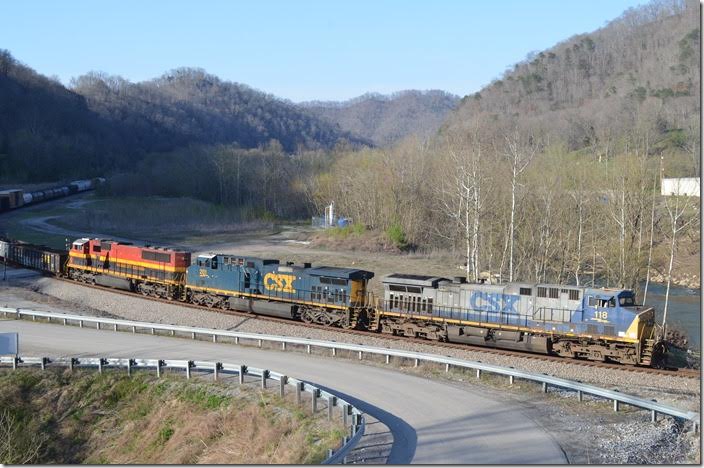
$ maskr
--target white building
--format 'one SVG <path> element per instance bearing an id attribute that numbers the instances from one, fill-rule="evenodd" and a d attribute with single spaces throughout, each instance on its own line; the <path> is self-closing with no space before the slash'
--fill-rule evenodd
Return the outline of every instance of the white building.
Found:
<path id="1" fill-rule="evenodd" d="M 661 195 L 666 196 L 679 195 L 700 197 L 700 177 L 691 177 L 689 178 L 665 178 L 661 179 Z"/>

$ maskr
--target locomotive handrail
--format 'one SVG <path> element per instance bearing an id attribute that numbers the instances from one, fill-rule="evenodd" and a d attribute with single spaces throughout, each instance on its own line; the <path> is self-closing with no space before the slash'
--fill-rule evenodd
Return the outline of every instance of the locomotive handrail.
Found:
<path id="1" fill-rule="evenodd" d="M 700 425 L 700 413 L 676 408 L 645 399 L 623 393 L 617 390 L 610 390 L 576 381 L 564 379 L 546 374 L 538 374 L 507 367 L 484 363 L 478 361 L 464 360 L 441 355 L 369 346 L 358 344 L 276 335 L 267 335 L 259 333 L 242 332 L 185 326 L 96 317 L 82 315 L 37 311 L 28 309 L 0 308 L 0 312 L 7 316 L 12 313 L 19 319 L 26 317 L 36 318 L 59 319 L 65 324 L 77 321 L 81 327 L 84 322 L 94 323 L 98 329 L 102 324 L 113 326 L 116 331 L 119 326 L 132 328 L 133 333 L 138 329 L 147 329 L 153 333 L 158 330 L 191 334 L 193 339 L 197 335 L 212 336 L 214 341 L 219 337 L 251 340 L 300 345 L 306 346 L 309 353 L 311 347 L 358 352 L 361 360 L 363 353 L 387 356 L 387 360 L 391 356 L 435 363 L 444 364 L 447 370 L 451 366 L 476 370 L 478 375 L 483 371 L 508 376 L 512 379 L 519 378 L 541 383 L 545 393 L 549 386 L 577 391 L 580 399 L 583 393 L 614 401 L 614 410 L 618 411 L 619 402 L 651 411 L 653 421 L 659 413 L 692 422 L 696 431 Z"/>
<path id="2" fill-rule="evenodd" d="M 334 407 L 340 407 L 345 427 L 349 429 L 350 435 L 343 437 L 341 446 L 336 450 L 329 449 L 328 457 L 320 464 L 334 464 L 343 463 L 347 455 L 357 444 L 365 431 L 366 425 L 364 414 L 357 408 L 334 392 L 325 390 L 311 383 L 290 377 L 281 373 L 239 364 L 204 361 L 151 359 L 135 358 L 73 357 L 51 358 L 47 357 L 7 356 L 0 356 L 0 365 L 12 365 L 13 370 L 21 366 L 39 366 L 43 369 L 50 365 L 74 368 L 95 368 L 100 372 L 107 368 L 115 368 L 128 369 L 128 376 L 132 369 L 155 369 L 160 378 L 162 369 L 182 370 L 190 380 L 192 370 L 212 371 L 217 379 L 218 374 L 238 375 L 240 384 L 244 382 L 244 375 L 260 376 L 262 388 L 266 388 L 266 380 L 271 379 L 279 382 L 279 394 L 283 397 L 285 386 L 294 386 L 298 398 L 301 392 L 311 393 L 312 411 L 316 411 L 318 398 L 323 398 L 328 403 L 328 419 L 332 418 Z M 297 404 L 302 402 L 297 398 Z"/>

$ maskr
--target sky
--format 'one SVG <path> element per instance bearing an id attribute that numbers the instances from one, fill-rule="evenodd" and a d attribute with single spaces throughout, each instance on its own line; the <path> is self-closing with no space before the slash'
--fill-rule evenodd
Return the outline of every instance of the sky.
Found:
<path id="1" fill-rule="evenodd" d="M 16 59 L 45 75 L 58 77 L 65 85 L 73 78 L 94 70 L 121 76 L 133 82 L 151 79 L 181 66 L 200 67 L 224 80 L 239 82 L 295 102 L 311 100 L 345 100 L 369 92 L 389 93 L 406 89 L 440 89 L 462 96 L 477 91 L 532 51 L 543 50 L 576 34 L 593 31 L 644 0 L 421 0 L 326 0 L 191 1 L 171 0 L 132 1 L 24 0 L 1 3 L 0 47 L 9 50 Z"/>

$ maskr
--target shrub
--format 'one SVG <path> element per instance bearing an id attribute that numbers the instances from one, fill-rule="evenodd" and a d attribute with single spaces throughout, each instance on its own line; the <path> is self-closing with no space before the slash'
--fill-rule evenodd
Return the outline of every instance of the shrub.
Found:
<path id="1" fill-rule="evenodd" d="M 386 233 L 389 239 L 393 242 L 395 246 L 401 250 L 407 249 L 408 245 L 405 233 L 400 223 L 396 222 L 387 228 Z"/>

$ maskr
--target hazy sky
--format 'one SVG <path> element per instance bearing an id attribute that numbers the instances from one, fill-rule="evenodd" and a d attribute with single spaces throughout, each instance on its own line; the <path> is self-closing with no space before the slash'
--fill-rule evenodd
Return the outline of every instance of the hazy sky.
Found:
<path id="1" fill-rule="evenodd" d="M 413 1 L 409 0 L 247 1 L 49 1 L 5 1 L 0 8 L 0 48 L 8 49 L 17 59 L 43 74 L 58 76 L 66 85 L 71 78 L 93 70 L 120 75 L 132 81 L 150 79 L 179 66 L 201 67 L 223 79 L 245 83 L 253 87 L 292 100 L 343 100 L 371 91 L 386 93 L 404 89 L 441 89 L 462 95 L 476 91 L 531 51 L 545 49 L 573 35 L 597 29 L 629 7 L 645 3 L 641 0 L 501 0 Z"/>

